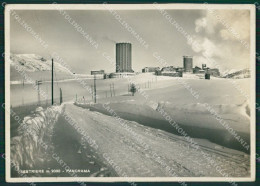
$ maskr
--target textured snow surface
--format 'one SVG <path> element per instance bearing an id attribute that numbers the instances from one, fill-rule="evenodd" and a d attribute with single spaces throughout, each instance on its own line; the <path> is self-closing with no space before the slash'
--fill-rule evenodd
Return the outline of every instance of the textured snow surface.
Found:
<path id="1" fill-rule="evenodd" d="M 141 125 L 133 121 L 121 120 L 121 124 L 115 117 L 105 115 L 97 112 L 93 112 L 70 104 L 65 105 L 65 111 L 76 120 L 78 126 L 87 132 L 93 140 L 95 140 L 99 148 L 97 150 L 100 158 L 106 163 L 107 157 L 124 172 L 125 172 L 127 176 L 143 177 L 156 176 L 174 176 L 173 172 L 175 172 L 177 176 L 211 176 L 220 177 L 224 176 L 209 163 L 212 159 L 229 177 L 245 177 L 250 175 L 249 157 L 247 154 L 234 150 L 228 149 L 205 140 L 200 140 L 200 146 L 198 150 L 194 148 L 182 137 L 178 136 L 156 129 Z M 202 155 L 207 153 L 207 159 Z"/>
<path id="2" fill-rule="evenodd" d="M 35 166 L 45 162 L 48 157 L 46 153 L 51 149 L 53 130 L 54 125 L 57 121 L 57 120 L 62 108 L 59 106 L 54 106 L 44 110 L 42 107 L 38 107 L 32 115 L 24 117 L 23 121 L 18 128 L 18 136 L 11 138 L 11 159 L 14 164 L 20 169 L 27 169 L 35 167 Z"/>

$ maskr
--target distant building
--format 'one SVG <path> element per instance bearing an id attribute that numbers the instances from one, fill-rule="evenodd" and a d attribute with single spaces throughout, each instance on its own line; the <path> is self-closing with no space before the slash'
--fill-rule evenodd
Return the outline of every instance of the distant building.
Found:
<path id="1" fill-rule="evenodd" d="M 180 77 L 182 77 L 182 72 L 170 71 L 161 71 L 161 75 L 164 76 Z"/>
<path id="2" fill-rule="evenodd" d="M 102 75 L 106 72 L 103 70 L 100 70 L 96 71 L 91 71 L 91 75 Z"/>
<path id="3" fill-rule="evenodd" d="M 143 74 L 144 73 L 149 72 L 155 72 L 161 69 L 158 67 L 146 67 L 142 69 Z"/>
<path id="4" fill-rule="evenodd" d="M 198 72 L 202 69 L 201 68 L 197 66 L 196 65 L 194 69 L 193 67 L 193 73 L 195 74 L 200 73 Z"/>
<path id="5" fill-rule="evenodd" d="M 172 76 L 173 77 L 182 77 L 183 69 L 184 68 L 180 67 L 168 66 L 169 67 L 164 67 L 160 70 L 156 70 L 155 73 L 155 75 Z"/>
<path id="6" fill-rule="evenodd" d="M 204 70 L 201 68 L 197 66 L 196 65 L 194 69 L 193 67 L 193 73 L 196 74 L 205 74 L 205 70 Z"/>
<path id="7" fill-rule="evenodd" d="M 183 62 L 184 72 L 187 72 L 192 73 L 193 71 L 193 57 L 191 56 L 183 56 Z"/>
<path id="8" fill-rule="evenodd" d="M 131 43 L 116 43 L 116 72 L 133 72 L 132 67 L 132 47 Z"/>
<path id="9" fill-rule="evenodd" d="M 206 70 L 206 64 L 202 64 L 202 69 L 205 70 Z"/>
<path id="10" fill-rule="evenodd" d="M 163 66 L 162 71 L 171 72 L 175 72 L 178 70 L 176 68 L 172 66 L 167 66 L 169 67 L 164 67 Z"/>
<path id="11" fill-rule="evenodd" d="M 124 72 L 122 73 L 113 73 L 109 74 L 109 78 L 125 78 L 131 76 L 135 76 L 136 74 L 132 72 Z"/>
<path id="12" fill-rule="evenodd" d="M 179 72 L 183 72 L 184 70 L 184 68 L 182 67 L 176 67 L 176 71 Z"/>
<path id="13" fill-rule="evenodd" d="M 213 76 L 220 76 L 220 74 L 219 69 L 215 68 L 216 69 L 209 69 L 208 68 L 207 73 Z"/>
<path id="14" fill-rule="evenodd" d="M 210 74 L 209 73 L 205 73 L 205 79 L 211 80 L 210 79 Z"/>
<path id="15" fill-rule="evenodd" d="M 155 75 L 160 76 L 158 75 L 162 75 L 162 71 L 160 70 L 156 70 L 155 73 Z"/>

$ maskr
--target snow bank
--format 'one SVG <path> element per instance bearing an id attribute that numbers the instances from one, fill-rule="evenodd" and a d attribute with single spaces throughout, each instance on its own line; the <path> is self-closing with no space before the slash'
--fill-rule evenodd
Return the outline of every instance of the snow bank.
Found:
<path id="1" fill-rule="evenodd" d="M 110 115 L 102 105 L 104 103 L 115 111 L 121 118 L 134 121 L 151 127 L 160 129 L 172 133 L 176 133 L 174 127 L 166 120 L 166 116 L 182 126 L 191 137 L 207 139 L 215 143 L 235 149 L 247 151 L 240 143 L 240 138 L 246 148 L 250 141 L 250 100 L 238 91 L 228 79 L 218 78 L 210 80 L 192 79 L 183 79 L 179 80 L 172 78 L 173 79 L 158 82 L 156 88 L 144 90 L 149 97 L 147 100 L 142 95 L 138 93 L 134 96 L 118 96 L 114 98 L 109 98 L 102 100 L 97 100 L 100 104 L 96 104 L 85 106 L 94 111 L 98 111 L 108 115 Z M 249 84 L 247 79 L 238 79 L 236 81 L 242 91 L 249 95 L 250 91 Z M 194 97 L 188 86 L 192 88 L 193 92 L 198 92 L 198 98 Z M 158 106 L 164 110 L 164 114 L 158 111 Z"/>
<path id="2" fill-rule="evenodd" d="M 54 106 L 48 108 L 44 110 L 42 107 L 38 107 L 32 115 L 24 117 L 23 121 L 18 128 L 18 136 L 11 138 L 11 157 L 12 163 L 16 165 L 20 169 L 26 169 L 34 167 L 36 164 L 38 165 L 45 162 L 47 156 L 46 155 L 52 148 L 51 144 L 51 140 L 53 133 L 53 129 L 58 117 L 61 112 L 62 108 L 61 106 Z"/>

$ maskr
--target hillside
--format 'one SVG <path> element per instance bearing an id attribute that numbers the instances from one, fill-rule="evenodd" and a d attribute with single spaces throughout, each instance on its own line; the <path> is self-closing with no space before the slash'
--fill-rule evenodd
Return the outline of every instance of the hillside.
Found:
<path id="1" fill-rule="evenodd" d="M 15 67 L 14 66 L 16 65 L 28 72 L 47 71 L 51 71 L 51 60 L 48 60 L 44 58 L 41 56 L 34 54 L 11 54 L 10 58 L 11 60 L 11 66 Z M 58 72 L 71 73 L 70 71 L 59 63 L 55 63 L 55 71 Z"/>
<path id="2" fill-rule="evenodd" d="M 43 57 L 39 55 L 33 54 L 11 54 L 10 57 L 11 62 L 10 67 L 11 75 L 10 80 L 11 78 L 12 83 L 20 84 L 24 78 L 16 69 L 20 69 L 26 73 L 33 81 L 36 80 L 50 81 L 51 77 L 51 72 L 52 64 L 50 59 L 48 60 Z M 73 79 L 72 74 L 73 76 L 72 72 L 61 64 L 54 60 L 55 80 Z"/>
<path id="3" fill-rule="evenodd" d="M 230 71 L 224 75 L 222 76 L 225 78 L 239 79 L 246 78 L 250 78 L 250 69 L 244 69 L 240 70 L 234 70 Z"/>

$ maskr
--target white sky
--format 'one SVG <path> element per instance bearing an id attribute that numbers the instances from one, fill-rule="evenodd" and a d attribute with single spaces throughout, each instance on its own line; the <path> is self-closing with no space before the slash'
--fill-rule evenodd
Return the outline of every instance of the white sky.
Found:
<path id="1" fill-rule="evenodd" d="M 221 66 L 221 70 L 249 68 L 249 50 L 244 47 L 238 40 L 243 40 L 249 44 L 250 34 L 249 11 L 239 10 L 219 10 L 212 14 L 205 10 L 167 10 L 171 17 L 179 23 L 184 29 L 195 40 L 199 43 L 199 47 L 195 48 L 188 44 L 187 39 L 172 25 L 166 20 L 158 10 L 148 10 L 142 11 L 138 10 L 116 11 L 149 45 L 148 49 L 142 46 L 131 33 L 130 33 L 119 23 L 109 11 L 105 10 L 67 11 L 71 18 L 75 20 L 98 44 L 98 50 L 91 45 L 89 43 L 57 10 L 29 10 L 19 11 L 15 11 L 25 22 L 29 24 L 32 28 L 48 45 L 48 50 L 42 47 L 38 41 L 29 33 L 11 16 L 11 53 L 30 54 L 32 53 L 44 56 L 46 58 L 50 58 L 51 53 L 55 52 L 59 54 L 72 69 L 77 73 L 88 73 L 92 70 L 96 70 L 103 69 L 107 72 L 115 71 L 115 68 L 101 55 L 100 51 L 105 52 L 115 60 L 115 42 L 132 42 L 132 66 L 135 71 L 141 71 L 142 68 L 148 66 L 161 66 L 153 56 L 153 52 L 157 52 L 169 65 L 178 66 L 182 66 L 182 55 L 190 55 L 194 56 L 194 66 L 206 63 L 210 65 L 205 56 L 211 57 Z M 238 33 L 240 39 L 236 38 L 219 20 L 219 18 L 224 21 Z"/>

